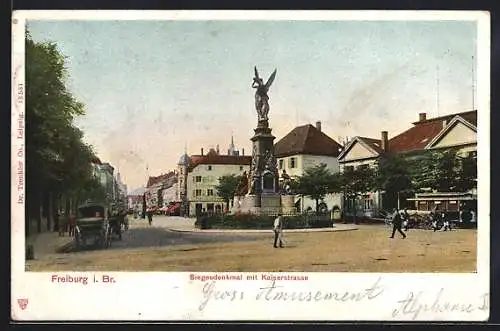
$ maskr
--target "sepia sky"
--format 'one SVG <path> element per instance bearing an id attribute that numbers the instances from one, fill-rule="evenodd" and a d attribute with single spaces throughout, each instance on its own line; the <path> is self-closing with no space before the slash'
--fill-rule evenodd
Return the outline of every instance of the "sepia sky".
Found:
<path id="1" fill-rule="evenodd" d="M 321 121 L 324 132 L 337 141 L 342 137 L 358 135 L 379 138 L 380 131 L 387 130 L 390 138 L 409 128 L 420 112 L 427 112 L 427 117 L 472 110 L 472 56 L 476 54 L 477 23 L 461 21 L 165 21 L 31 21 L 27 25 L 35 41 L 54 41 L 67 58 L 68 84 L 75 97 L 86 105 L 86 115 L 77 120 L 77 124 L 85 133 L 85 140 L 94 146 L 100 158 L 118 168 L 129 190 L 145 184 L 148 166 L 150 175 L 158 175 L 174 169 L 186 145 L 188 154 L 199 154 L 201 146 L 206 150 L 219 144 L 222 152 L 226 152 L 233 133 L 236 148 L 244 148 L 247 155 L 251 150 L 251 138 L 257 119 L 254 104 L 254 91 L 251 87 L 254 64 L 265 81 L 276 67 L 276 78 L 270 90 L 270 124 L 277 141 L 296 126 Z M 439 75 L 439 98 L 436 90 Z"/>

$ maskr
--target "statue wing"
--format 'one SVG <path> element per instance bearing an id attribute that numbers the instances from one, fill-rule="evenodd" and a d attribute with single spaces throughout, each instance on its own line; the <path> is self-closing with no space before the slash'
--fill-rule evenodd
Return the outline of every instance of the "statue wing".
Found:
<path id="1" fill-rule="evenodd" d="M 259 79 L 259 76 L 256 66 L 254 66 L 255 78 Z"/>
<path id="2" fill-rule="evenodd" d="M 277 70 L 276 68 L 269 78 L 266 84 L 265 85 L 268 90 L 272 84 L 274 80 L 276 75 Z"/>

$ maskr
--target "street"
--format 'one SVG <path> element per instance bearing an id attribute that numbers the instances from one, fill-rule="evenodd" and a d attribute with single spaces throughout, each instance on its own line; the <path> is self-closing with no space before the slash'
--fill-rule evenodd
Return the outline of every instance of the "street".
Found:
<path id="1" fill-rule="evenodd" d="M 91 245 L 77 250 L 74 245 L 69 245 L 64 253 L 56 253 L 54 244 L 50 243 L 49 247 L 37 247 L 35 254 L 37 259 L 26 262 L 26 271 L 32 270 L 33 265 L 43 265 L 52 270 L 56 269 L 62 265 L 74 266 L 76 270 L 80 260 L 92 259 L 92 255 L 96 257 L 96 270 L 102 268 L 101 264 L 98 262 L 101 257 L 108 256 L 117 256 L 122 258 L 124 254 L 132 255 L 139 250 L 151 251 L 162 247 L 168 250 L 180 245 L 185 246 L 193 246 L 200 247 L 198 245 L 248 241 L 261 238 L 263 234 L 255 233 L 250 234 L 244 233 L 240 234 L 228 233 L 201 233 L 173 231 L 169 229 L 188 230 L 194 230 L 194 219 L 185 218 L 173 216 L 154 216 L 152 226 L 149 226 L 147 219 L 143 219 L 139 218 L 135 219 L 129 215 L 129 230 L 122 233 L 122 241 L 115 237 L 112 242 L 111 247 L 105 249 Z M 69 237 L 63 237 L 62 243 L 69 242 Z M 62 237 L 54 237 L 58 240 Z M 42 245 L 47 245 L 47 243 L 42 243 Z M 49 252 L 52 248 L 53 252 Z"/>
<path id="2" fill-rule="evenodd" d="M 194 229 L 194 219 L 185 218 L 174 216 L 154 216 L 152 226 L 149 226 L 147 219 L 143 219 L 139 218 L 135 219 L 129 215 L 130 225 L 129 230 L 124 232 L 122 236 L 122 240 L 113 240 L 111 247 L 109 249 L 113 250 L 120 249 L 129 249 L 147 247 L 158 247 L 178 245 L 193 245 L 222 242 L 227 242 L 247 240 L 251 240 L 255 238 L 255 234 L 251 236 L 244 234 L 216 233 L 196 233 L 171 231 L 168 229 L 176 229 L 189 230 Z"/>
<path id="3" fill-rule="evenodd" d="M 27 261 L 26 271 L 229 271 L 315 271 L 338 272 L 475 272 L 477 248 L 476 249 L 477 234 L 476 230 L 459 229 L 451 232 L 436 232 L 425 230 L 409 230 L 407 239 L 387 239 L 392 228 L 381 225 L 362 225 L 356 231 L 326 232 L 309 232 L 295 233 L 285 231 L 285 249 L 276 249 L 272 247 L 273 234 L 267 231 L 260 233 L 240 233 L 178 232 L 167 229 L 171 227 L 192 227 L 188 220 L 179 218 L 156 217 L 153 221 L 153 227 L 149 227 L 147 220 L 132 220 L 130 230 L 125 232 L 122 241 L 114 240 L 110 249 L 90 248 L 82 251 L 38 256 L 35 260 Z"/>

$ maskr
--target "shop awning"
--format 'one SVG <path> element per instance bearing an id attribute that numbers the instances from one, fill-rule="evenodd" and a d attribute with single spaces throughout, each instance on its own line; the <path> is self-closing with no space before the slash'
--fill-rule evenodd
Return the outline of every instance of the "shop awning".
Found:
<path id="1" fill-rule="evenodd" d="M 405 200 L 414 201 L 464 201 L 468 200 L 468 201 L 472 200 L 476 200 L 478 199 L 468 196 L 470 197 L 466 197 L 460 196 L 462 197 L 422 197 L 412 198 L 408 198 Z"/>
<path id="2" fill-rule="evenodd" d="M 180 203 L 176 203 L 168 207 L 169 208 L 165 211 L 170 212 L 174 211 L 180 207 Z"/>

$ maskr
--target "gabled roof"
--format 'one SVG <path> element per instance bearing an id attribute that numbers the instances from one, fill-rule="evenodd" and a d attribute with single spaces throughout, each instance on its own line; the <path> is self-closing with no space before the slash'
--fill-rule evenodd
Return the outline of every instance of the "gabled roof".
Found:
<path id="1" fill-rule="evenodd" d="M 392 153 L 403 153 L 420 150 L 424 150 L 429 143 L 445 129 L 457 115 L 474 126 L 477 126 L 477 110 L 466 112 L 446 115 L 417 122 L 415 122 L 413 127 L 390 139 L 388 145 L 388 151 Z"/>
<path id="2" fill-rule="evenodd" d="M 440 141 L 447 133 L 459 123 L 461 123 L 472 130 L 472 131 L 477 132 L 477 126 L 467 121 L 463 118 L 457 115 L 451 120 L 445 128 L 432 139 L 426 147 L 426 148 L 430 148 Z"/>
<path id="3" fill-rule="evenodd" d="M 148 181 L 146 187 L 148 188 L 162 181 L 164 181 L 174 176 L 175 176 L 175 172 L 171 172 L 173 171 L 154 177 L 155 176 L 150 176 L 148 179 Z"/>
<path id="4" fill-rule="evenodd" d="M 332 139 L 327 135 L 310 124 L 296 127 L 275 144 L 274 149 L 276 157 L 282 157 L 299 154 L 331 156 L 336 157 L 339 155 L 342 146 Z"/>
<path id="5" fill-rule="evenodd" d="M 381 145 L 381 140 L 379 139 L 364 137 L 358 137 L 359 140 L 369 146 L 372 150 L 378 154 L 381 154 L 383 151 Z"/>
<path id="6" fill-rule="evenodd" d="M 421 121 L 411 123 L 415 125 L 419 124 L 429 122 L 446 120 L 448 124 L 455 116 L 459 116 L 475 126 L 477 126 L 477 110 L 471 110 L 473 111 L 469 111 L 451 114 L 441 116 L 433 118 L 431 118 Z"/>
<path id="7" fill-rule="evenodd" d="M 205 155 L 191 155 L 191 163 L 187 171 L 192 171 L 196 167 L 203 164 L 210 165 L 251 165 L 252 156 L 244 156 L 226 155 L 222 155 L 211 153 Z"/>
<path id="8" fill-rule="evenodd" d="M 354 145 L 355 143 L 359 143 L 362 145 L 377 156 L 383 152 L 381 146 L 381 140 L 372 138 L 356 136 L 351 140 L 349 142 L 338 156 L 339 160 L 343 158 L 351 149 Z"/>

